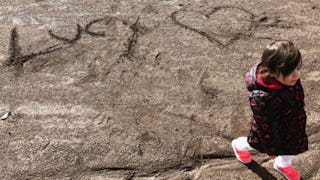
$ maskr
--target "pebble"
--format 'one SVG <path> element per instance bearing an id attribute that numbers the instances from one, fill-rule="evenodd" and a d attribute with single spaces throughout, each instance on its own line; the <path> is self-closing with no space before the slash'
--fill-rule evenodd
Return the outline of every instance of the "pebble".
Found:
<path id="1" fill-rule="evenodd" d="M 7 112 L 1 116 L 1 120 L 6 120 L 9 116 L 10 114 L 11 116 L 11 112 Z"/>

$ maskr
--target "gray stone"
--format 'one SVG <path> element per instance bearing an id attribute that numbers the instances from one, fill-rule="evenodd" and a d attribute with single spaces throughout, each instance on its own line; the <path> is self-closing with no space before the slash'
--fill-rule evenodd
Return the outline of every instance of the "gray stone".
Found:
<path id="1" fill-rule="evenodd" d="M 5 121 L 0 121 L 0 179 L 142 179 L 245 179 L 282 178 L 272 168 L 273 160 L 268 160 L 264 154 L 254 153 L 254 164 L 247 166 L 237 163 L 230 146 L 231 139 L 247 134 L 251 111 L 248 106 L 248 93 L 245 88 L 243 76 L 247 69 L 259 61 L 263 47 L 274 39 L 292 39 L 301 50 L 303 57 L 302 81 L 305 88 L 310 151 L 297 156 L 294 162 L 304 178 L 319 179 L 319 135 L 320 99 L 318 94 L 320 75 L 318 59 L 320 36 L 318 1 L 260 1 L 240 0 L 226 1 L 138 0 L 122 1 L 46 0 L 3 0 L 0 4 L 0 57 L 1 87 L 0 115 L 11 112 Z"/>

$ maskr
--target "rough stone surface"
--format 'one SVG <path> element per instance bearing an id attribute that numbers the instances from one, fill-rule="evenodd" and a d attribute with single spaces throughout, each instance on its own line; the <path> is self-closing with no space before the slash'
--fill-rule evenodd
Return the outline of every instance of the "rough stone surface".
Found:
<path id="1" fill-rule="evenodd" d="M 185 180 L 190 179 L 282 179 L 272 168 L 273 160 L 268 160 L 264 154 L 256 153 L 252 164 L 245 166 L 235 160 L 230 144 L 233 138 L 246 134 L 251 113 L 248 106 L 248 93 L 245 88 L 243 77 L 247 69 L 259 61 L 263 47 L 275 39 L 291 39 L 300 48 L 304 58 L 302 82 L 305 88 L 310 150 L 296 157 L 294 163 L 305 179 L 320 180 L 320 153 L 319 136 L 320 98 L 319 94 L 320 68 L 319 58 L 320 26 L 320 4 L 317 0 L 269 1 L 234 0 L 230 1 L 220 0 L 126 0 L 1 0 L 0 5 L 0 84 L 0 116 L 4 116 L 0 123 L 0 179 L 63 179 L 99 180 L 106 179 L 138 179 L 142 180 L 161 179 Z"/>

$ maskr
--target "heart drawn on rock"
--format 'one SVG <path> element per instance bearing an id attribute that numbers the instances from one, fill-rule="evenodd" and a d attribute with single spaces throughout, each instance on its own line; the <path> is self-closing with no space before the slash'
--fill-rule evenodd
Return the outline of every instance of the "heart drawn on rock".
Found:
<path id="1" fill-rule="evenodd" d="M 210 42 L 214 42 L 224 47 L 229 45 L 235 41 L 243 36 L 249 36 L 254 23 L 254 14 L 249 11 L 242 8 L 230 6 L 221 6 L 219 7 L 214 7 L 210 12 L 205 14 L 202 12 L 182 10 L 174 12 L 171 16 L 173 22 L 178 25 L 192 31 L 197 33 L 207 38 Z"/>

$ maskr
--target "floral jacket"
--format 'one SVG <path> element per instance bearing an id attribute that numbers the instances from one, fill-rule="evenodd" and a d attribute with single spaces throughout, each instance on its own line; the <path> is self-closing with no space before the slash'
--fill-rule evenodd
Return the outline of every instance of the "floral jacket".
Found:
<path id="1" fill-rule="evenodd" d="M 260 65 L 256 65 L 247 72 L 245 79 L 247 88 L 251 93 L 249 99 L 250 105 L 253 115 L 250 124 L 250 129 L 248 137 L 248 142 L 250 146 L 263 153 L 266 153 L 270 155 L 295 155 L 304 152 L 308 150 L 308 141 L 306 133 L 306 114 L 304 108 L 304 92 L 300 80 L 293 86 L 286 86 L 282 84 L 275 79 L 271 79 L 268 85 L 261 77 L 257 70 Z"/>

